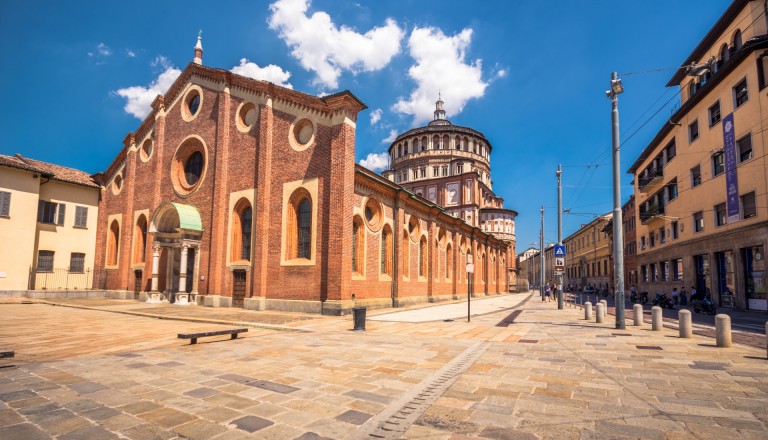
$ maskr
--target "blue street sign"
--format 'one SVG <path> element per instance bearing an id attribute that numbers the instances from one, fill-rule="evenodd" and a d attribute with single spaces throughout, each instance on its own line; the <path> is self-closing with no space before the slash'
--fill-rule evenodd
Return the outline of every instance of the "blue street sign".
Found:
<path id="1" fill-rule="evenodd" d="M 554 255 L 557 257 L 564 257 L 566 254 L 566 247 L 563 245 L 556 245 L 554 249 Z"/>

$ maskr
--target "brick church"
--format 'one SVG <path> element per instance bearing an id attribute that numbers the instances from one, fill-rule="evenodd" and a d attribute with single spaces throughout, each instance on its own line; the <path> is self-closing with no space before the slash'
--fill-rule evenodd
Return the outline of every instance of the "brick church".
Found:
<path id="1" fill-rule="evenodd" d="M 475 296 L 504 293 L 514 284 L 514 235 L 486 232 L 432 199 L 355 164 L 355 130 L 358 113 L 367 106 L 349 91 L 317 97 L 201 64 L 203 51 L 199 38 L 193 59 L 166 93 L 153 101 L 152 110 L 136 130 L 125 137 L 121 151 L 106 171 L 94 177 L 101 183 L 95 267 L 107 273 L 104 287 L 149 302 L 170 300 L 176 304 L 184 304 L 345 314 L 354 306 L 385 307 L 458 298 L 467 293 L 469 275 Z M 469 255 L 475 264 L 472 275 L 465 271 Z"/>

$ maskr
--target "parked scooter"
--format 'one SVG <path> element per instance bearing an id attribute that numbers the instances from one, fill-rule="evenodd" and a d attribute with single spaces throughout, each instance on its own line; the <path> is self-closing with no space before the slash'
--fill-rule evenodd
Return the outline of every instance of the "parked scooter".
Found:
<path id="1" fill-rule="evenodd" d="M 638 294 L 637 292 L 633 292 L 630 299 L 632 303 L 636 303 L 645 304 L 648 302 L 648 293 L 649 292 L 645 291 Z"/>
<path id="2" fill-rule="evenodd" d="M 652 303 L 655 306 L 659 306 L 665 308 L 673 309 L 674 305 L 672 301 L 668 298 L 666 294 L 662 293 L 657 293 Z"/>
<path id="3" fill-rule="evenodd" d="M 694 312 L 699 313 L 701 312 L 706 313 L 709 315 L 714 315 L 718 312 L 716 306 L 712 300 L 708 297 L 701 298 L 691 299 L 691 304 L 693 308 Z"/>

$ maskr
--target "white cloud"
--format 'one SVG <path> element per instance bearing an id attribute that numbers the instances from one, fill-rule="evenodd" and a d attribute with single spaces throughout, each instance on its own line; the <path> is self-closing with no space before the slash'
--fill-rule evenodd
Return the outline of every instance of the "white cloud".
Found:
<path id="1" fill-rule="evenodd" d="M 126 99 L 126 103 L 124 107 L 125 111 L 139 119 L 144 119 L 151 111 L 151 104 L 158 95 L 163 95 L 179 76 L 182 71 L 172 66 L 168 66 L 148 87 L 138 86 L 134 86 L 116 90 L 116 94 Z M 167 62 L 166 58 L 161 56 L 161 58 Z"/>
<path id="2" fill-rule="evenodd" d="M 159 55 L 155 57 L 155 58 L 150 64 L 151 66 L 156 68 L 158 67 L 163 69 L 166 70 L 172 67 L 174 67 L 170 60 L 164 56 L 163 55 Z"/>
<path id="3" fill-rule="evenodd" d="M 128 49 L 126 49 L 126 56 L 130 58 L 135 58 L 137 55 L 135 51 Z"/>
<path id="4" fill-rule="evenodd" d="M 388 167 L 388 161 L 389 155 L 385 152 L 381 153 L 371 153 L 364 159 L 360 160 L 359 164 L 373 171 L 377 171 L 389 168 Z"/>
<path id="5" fill-rule="evenodd" d="M 398 133 L 398 131 L 394 129 L 390 130 L 390 131 L 388 136 L 382 140 L 382 143 L 390 143 L 394 141 L 397 137 Z"/>
<path id="6" fill-rule="evenodd" d="M 442 95 L 448 116 L 455 115 L 462 111 L 469 99 L 482 97 L 488 84 L 482 77 L 482 62 L 479 58 L 469 63 L 465 62 L 466 51 L 471 42 L 472 29 L 464 29 L 458 34 L 448 38 L 439 28 L 425 27 L 427 28 L 415 28 L 410 35 L 408 45 L 410 54 L 416 62 L 409 70 L 409 76 L 418 84 L 408 98 L 401 97 L 392 107 L 395 112 L 413 116 L 413 124 L 425 123 L 433 118 L 434 104 L 440 92 Z"/>
<path id="7" fill-rule="evenodd" d="M 231 71 L 236 74 L 259 80 L 268 81 L 281 86 L 291 89 L 294 87 L 291 84 L 287 82 L 291 75 L 291 73 L 283 70 L 279 66 L 271 64 L 264 67 L 260 67 L 256 63 L 250 62 L 245 58 L 242 58 L 239 65 L 232 68 Z"/>
<path id="8" fill-rule="evenodd" d="M 320 11 L 307 16 L 310 0 L 278 0 L 270 5 L 271 15 L 268 22 L 271 29 L 278 31 L 280 36 L 291 49 L 291 55 L 298 60 L 303 68 L 315 72 L 316 76 L 313 82 L 332 89 L 338 88 L 338 80 L 342 72 L 346 70 L 355 74 L 362 71 L 374 71 L 385 67 L 395 55 L 400 52 L 400 44 L 405 32 L 389 17 L 384 26 L 374 28 L 362 34 L 347 26 L 337 26 L 326 12 Z"/>
<path id="9" fill-rule="evenodd" d="M 110 56 L 112 53 L 111 49 L 106 45 L 103 43 L 99 43 L 97 46 L 97 50 L 99 55 L 104 56 Z"/>
<path id="10" fill-rule="evenodd" d="M 370 121 L 371 125 L 374 125 L 378 123 L 381 119 L 383 111 L 379 108 L 373 110 L 370 115 Z"/>

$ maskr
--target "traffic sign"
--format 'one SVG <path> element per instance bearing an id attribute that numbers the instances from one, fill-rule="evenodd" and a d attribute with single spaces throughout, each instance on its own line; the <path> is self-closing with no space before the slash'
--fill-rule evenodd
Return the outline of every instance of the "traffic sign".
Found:
<path id="1" fill-rule="evenodd" d="M 555 260 L 555 267 L 564 267 L 565 265 L 565 258 L 561 257 L 556 257 Z"/>
<path id="2" fill-rule="evenodd" d="M 556 245 L 554 249 L 554 256 L 557 257 L 565 257 L 566 253 L 566 246 L 564 245 Z"/>
<path id="3" fill-rule="evenodd" d="M 555 270 L 555 275 L 560 276 L 558 275 L 563 275 L 564 271 L 562 267 L 556 267 Z"/>

